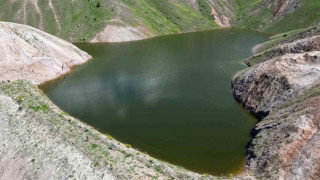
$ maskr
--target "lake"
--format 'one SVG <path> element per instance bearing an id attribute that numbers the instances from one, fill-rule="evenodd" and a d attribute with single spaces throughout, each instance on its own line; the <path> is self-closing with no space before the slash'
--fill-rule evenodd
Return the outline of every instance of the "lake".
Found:
<path id="1" fill-rule="evenodd" d="M 257 121 L 234 100 L 231 93 L 231 78 L 237 72 L 247 67 L 241 62 L 252 54 L 252 47 L 267 40 L 269 35 L 257 32 L 235 29 L 226 29 L 210 31 L 157 37 L 141 41 L 118 43 L 101 43 L 93 44 L 87 43 L 75 44 L 80 48 L 93 56 L 93 60 L 74 68 L 71 73 L 39 86 L 50 99 L 64 111 L 104 133 L 108 133 L 121 142 L 130 144 L 135 148 L 147 153 L 154 157 L 186 168 L 195 172 L 222 175 L 229 173 L 240 173 L 243 169 L 245 159 L 246 147 L 251 138 L 249 134 Z"/>

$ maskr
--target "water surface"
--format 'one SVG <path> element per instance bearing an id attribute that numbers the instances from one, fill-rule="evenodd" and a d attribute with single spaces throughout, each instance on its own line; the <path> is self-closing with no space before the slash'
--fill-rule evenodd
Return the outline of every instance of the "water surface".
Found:
<path id="1" fill-rule="evenodd" d="M 123 43 L 77 44 L 78 47 L 92 55 L 94 59 L 86 64 L 74 68 L 73 72 L 56 80 L 52 81 L 41 86 L 50 99 L 65 111 L 103 132 L 111 134 L 115 138 L 155 157 L 200 173 L 208 173 L 217 175 L 240 172 L 243 166 L 246 146 L 250 139 L 250 132 L 256 122 L 233 98 L 230 91 L 230 79 L 238 71 L 245 68 L 241 61 L 252 54 L 251 47 L 268 39 L 267 35 L 255 32 L 233 29 L 212 31 L 166 36 L 140 41 Z"/>

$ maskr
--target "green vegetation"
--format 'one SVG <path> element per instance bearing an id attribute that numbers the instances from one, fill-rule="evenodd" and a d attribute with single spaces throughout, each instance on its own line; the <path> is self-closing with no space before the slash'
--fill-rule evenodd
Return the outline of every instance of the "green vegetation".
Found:
<path id="1" fill-rule="evenodd" d="M 128 148 L 129 148 L 133 147 L 129 144 L 126 144 L 124 145 Z"/>
<path id="2" fill-rule="evenodd" d="M 91 150 L 92 148 L 93 150 L 97 148 L 98 147 L 100 146 L 96 144 L 92 144 L 91 146 Z"/>
<path id="3" fill-rule="evenodd" d="M 229 0 L 219 1 L 198 0 L 194 8 L 187 0 L 108 0 L 104 1 L 98 0 L 61 1 L 43 0 L 39 0 L 35 2 L 27 1 L 18 1 L 0 0 L 0 7 L 11 7 L 0 10 L 0 20 L 11 21 L 30 25 L 41 29 L 52 34 L 73 42 L 89 41 L 109 24 L 120 26 L 142 27 L 142 31 L 147 35 L 151 34 L 158 35 L 214 29 L 220 27 L 214 22 L 214 18 L 211 14 L 211 4 L 219 14 L 228 16 L 235 27 L 245 28 L 275 33 L 280 33 L 298 29 L 306 28 L 315 23 L 320 21 L 320 1 L 310 0 L 301 0 L 298 6 L 291 12 L 276 20 L 274 19 L 273 14 L 275 7 L 275 3 L 267 0 Z"/>
<path id="4" fill-rule="evenodd" d="M 263 0 L 236 0 L 237 6 L 237 22 L 236 27 L 254 29 L 260 29 L 265 26 L 268 22 L 272 21 L 272 14 L 274 7 L 273 3 L 269 3 Z M 254 12 L 253 14 L 251 13 Z"/>
<path id="5" fill-rule="evenodd" d="M 236 0 L 237 6 L 237 22 L 236 27 L 253 29 L 273 33 L 281 33 L 298 29 L 306 28 L 320 21 L 320 1 L 310 0 L 301 0 L 297 8 L 285 15 L 279 20 L 275 20 L 273 16 L 274 7 L 274 3 L 264 0 Z"/>
<path id="6" fill-rule="evenodd" d="M 0 7 L 11 7 L 9 8 L 3 8 L 0 12 L 0 18 L 6 21 L 11 21 L 19 23 L 26 24 L 42 29 L 47 32 L 73 42 L 86 41 L 90 40 L 108 24 L 114 24 L 120 26 L 126 26 L 128 25 L 133 27 L 142 26 L 150 32 L 159 35 L 192 31 L 212 29 L 218 27 L 210 16 L 209 5 L 207 1 L 201 0 L 201 14 L 194 10 L 192 6 L 185 1 L 133 0 L 106 0 L 108 1 L 95 0 L 63 1 L 41 0 L 35 2 L 27 1 L 24 6 L 24 1 L 16 1 L 12 2 L 8 0 L 0 0 Z"/>
<path id="7" fill-rule="evenodd" d="M 287 32 L 275 35 L 270 37 L 270 40 L 266 42 L 261 44 L 260 47 L 255 51 L 258 53 L 274 48 L 274 46 L 275 44 L 287 39 L 301 32 L 305 31 L 305 29 L 296 29 L 298 30 L 294 30 Z"/>
<path id="8" fill-rule="evenodd" d="M 33 109 L 36 113 L 37 112 L 40 110 L 44 111 L 42 112 L 47 112 L 49 108 L 48 107 L 46 104 L 41 104 L 39 105 L 29 105 L 29 108 Z"/>

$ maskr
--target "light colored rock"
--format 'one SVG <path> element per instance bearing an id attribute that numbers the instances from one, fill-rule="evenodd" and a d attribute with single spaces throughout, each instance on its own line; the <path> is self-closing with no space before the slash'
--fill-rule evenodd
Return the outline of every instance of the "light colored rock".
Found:
<path id="1" fill-rule="evenodd" d="M 98 33 L 91 42 L 122 42 L 138 40 L 149 38 L 154 36 L 154 34 L 150 32 L 145 28 L 143 26 L 139 26 L 133 27 L 118 20 L 114 20 L 113 23 L 107 25 L 104 29 L 104 30 Z"/>
<path id="2" fill-rule="evenodd" d="M 230 26 L 230 21 L 228 17 L 224 15 L 219 16 L 219 14 L 218 14 L 212 4 L 211 6 L 210 4 L 211 8 L 211 12 L 210 14 L 214 16 L 214 20 L 219 26 L 224 27 L 230 27 L 231 25 Z"/>
<path id="3" fill-rule="evenodd" d="M 82 51 L 75 46 L 68 42 L 29 26 L 6 22 L 0 22 L 0 80 L 13 80 L 22 79 L 27 80 L 35 84 L 39 84 L 57 77 L 65 73 L 69 72 L 71 67 L 85 62 L 92 58 L 90 55 Z"/>
<path id="4" fill-rule="evenodd" d="M 300 2 L 300 0 L 276 0 L 275 3 L 275 7 L 273 12 L 273 16 L 275 20 L 277 20 L 295 10 Z"/>

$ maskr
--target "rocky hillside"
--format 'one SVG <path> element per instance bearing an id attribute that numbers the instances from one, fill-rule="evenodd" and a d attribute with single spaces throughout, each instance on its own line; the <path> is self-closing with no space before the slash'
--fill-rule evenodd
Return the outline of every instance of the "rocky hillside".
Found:
<path id="1" fill-rule="evenodd" d="M 290 36 L 283 34 L 281 39 L 277 38 L 259 47 L 266 50 L 245 61 L 251 67 L 237 74 L 232 81 L 232 91 L 235 98 L 246 108 L 253 114 L 261 120 L 256 126 L 253 131 L 254 140 L 250 143 L 248 152 L 247 169 L 248 173 L 253 175 L 258 178 L 277 179 L 319 179 L 320 175 L 320 80 L 320 26 L 316 26 L 303 31 L 289 32 Z"/>
<path id="2" fill-rule="evenodd" d="M 12 23 L 0 22 L 0 80 L 10 80 L 25 79 L 35 84 L 39 84 L 57 77 L 69 71 L 71 66 L 84 63 L 92 57 L 86 53 L 82 51 L 70 43 L 47 33 L 43 32 L 29 26 Z"/>

